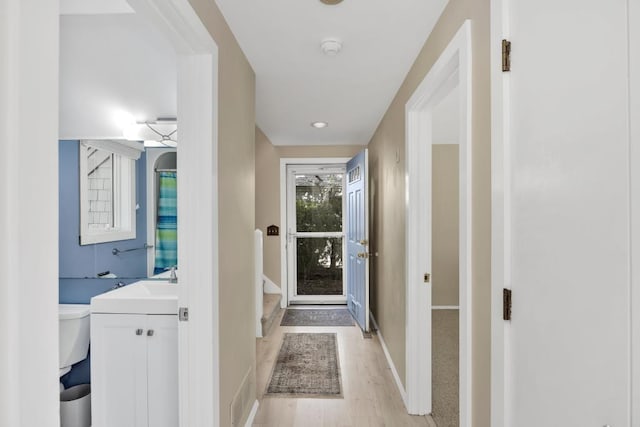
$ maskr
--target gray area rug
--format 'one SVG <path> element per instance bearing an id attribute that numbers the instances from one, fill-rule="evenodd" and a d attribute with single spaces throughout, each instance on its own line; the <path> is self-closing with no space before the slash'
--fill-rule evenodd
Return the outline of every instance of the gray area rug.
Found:
<path id="1" fill-rule="evenodd" d="M 354 322 L 353 318 L 347 309 L 287 309 L 281 321 L 281 326 L 353 326 Z"/>
<path id="2" fill-rule="evenodd" d="M 316 397 L 328 398 L 335 397 L 342 397 L 341 378 L 337 350 L 336 333 L 285 333 L 282 345 L 266 391 L 266 395 L 282 397 L 297 397 L 301 398 Z"/>

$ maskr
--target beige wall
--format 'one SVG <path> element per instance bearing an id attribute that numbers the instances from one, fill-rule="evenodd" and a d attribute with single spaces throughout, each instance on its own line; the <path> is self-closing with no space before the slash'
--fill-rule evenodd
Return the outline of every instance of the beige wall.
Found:
<path id="1" fill-rule="evenodd" d="M 220 372 L 220 426 L 231 426 L 230 405 L 248 371 L 251 400 L 244 407 L 244 419 L 248 415 L 256 395 L 255 360 L 254 283 L 253 242 L 255 191 L 254 167 L 255 153 L 255 74 L 214 1 L 210 0 L 189 0 L 192 5 L 212 35 L 219 49 L 218 149 L 219 197 L 219 245 L 220 251 L 219 270 Z"/>
<path id="2" fill-rule="evenodd" d="M 432 149 L 432 288 L 432 305 L 440 305 L 457 306 L 459 302 L 459 164 L 459 146 L 452 144 L 433 144 Z"/>
<path id="3" fill-rule="evenodd" d="M 282 281 L 281 274 L 280 237 L 266 236 L 266 228 L 270 225 L 274 224 L 279 226 L 282 234 L 286 228 L 286 224 L 280 224 L 280 158 L 352 157 L 365 147 L 359 146 L 274 146 L 260 129 L 256 127 L 256 173 L 255 177 L 256 181 L 255 227 L 261 230 L 264 234 L 264 274 L 280 287 Z"/>
<path id="4" fill-rule="evenodd" d="M 472 419 L 474 427 L 490 426 L 490 230 L 490 71 L 489 66 L 490 0 L 450 0 L 445 10 L 385 115 L 370 143 L 371 187 L 375 190 L 371 239 L 373 251 L 378 251 L 380 256 L 372 261 L 372 309 L 401 379 L 406 377 L 405 356 L 405 306 L 405 212 L 404 208 L 405 146 L 405 104 L 465 20 L 472 19 L 473 93 L 473 121 L 472 126 L 473 148 L 472 220 L 473 260 L 472 272 L 473 314 L 472 344 L 473 360 Z"/>

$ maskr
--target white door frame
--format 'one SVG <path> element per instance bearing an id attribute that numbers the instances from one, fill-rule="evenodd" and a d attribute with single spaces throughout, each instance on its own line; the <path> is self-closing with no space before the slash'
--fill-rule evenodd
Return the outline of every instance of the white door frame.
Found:
<path id="1" fill-rule="evenodd" d="M 218 131 L 218 48 L 212 37 L 187 0 L 128 0 L 136 12 L 151 20 L 173 46 L 177 53 L 178 95 L 178 110 L 180 133 L 177 162 L 180 175 L 178 182 L 178 248 L 180 284 L 179 307 L 189 307 L 189 321 L 179 323 L 179 393 L 181 426 L 202 425 L 219 426 L 220 382 L 219 378 L 218 259 L 218 199 L 217 195 Z"/>
<path id="2" fill-rule="evenodd" d="M 509 0 L 491 0 L 491 33 L 490 37 L 491 51 L 491 172 L 492 211 L 491 238 L 491 364 L 491 427 L 503 427 L 511 425 L 508 410 L 511 406 L 509 402 L 510 396 L 507 379 L 510 368 L 510 360 L 507 354 L 510 329 L 510 324 L 502 319 L 502 297 L 504 288 L 511 288 L 511 187 L 510 145 L 508 127 L 507 115 L 510 74 L 502 72 L 502 39 L 509 39 L 508 12 Z"/>
<path id="3" fill-rule="evenodd" d="M 460 217 L 459 232 L 459 283 L 460 355 L 460 427 L 471 427 L 472 354 L 471 339 L 471 282 L 471 193 L 472 125 L 471 20 L 466 20 L 406 104 L 407 221 L 406 226 L 407 245 L 406 286 L 406 405 L 409 413 L 422 415 L 431 412 L 432 403 L 431 382 L 431 285 L 424 283 L 424 274 L 432 272 L 429 258 L 431 239 L 430 231 L 431 211 L 421 189 L 431 187 L 431 170 L 424 167 L 425 159 L 431 159 L 432 131 L 431 118 L 433 107 L 458 84 L 460 109 L 459 128 Z"/>
<path id="4" fill-rule="evenodd" d="M 282 230 L 280 234 L 281 250 L 281 276 L 280 281 L 282 298 L 281 299 L 281 308 L 285 308 L 289 305 L 288 292 L 289 287 L 288 274 L 287 249 L 287 239 L 288 241 L 287 231 L 287 167 L 291 165 L 309 165 L 332 164 L 346 164 L 350 158 L 337 157 L 335 158 L 327 157 L 329 158 L 280 158 L 280 222 Z"/>
<path id="5" fill-rule="evenodd" d="M 297 268 L 293 251 L 287 251 L 288 289 L 288 294 L 289 304 L 346 304 L 347 299 L 346 284 L 346 265 L 343 269 L 342 277 L 343 285 L 343 291 L 341 295 L 328 295 L 324 296 L 312 295 L 302 295 L 294 296 L 295 292 L 297 272 Z M 295 222 L 296 206 L 295 180 L 292 174 L 303 173 L 311 173 L 320 172 L 319 168 L 325 166 L 330 167 L 329 173 L 343 173 L 343 188 L 346 188 L 346 169 L 345 165 L 335 164 L 320 164 L 314 165 L 302 164 L 300 165 L 289 165 L 287 168 L 287 222 L 283 228 L 288 238 L 291 228 L 290 222 Z M 343 242 L 342 248 L 343 260 L 346 248 L 346 230 L 343 226 L 343 232 L 328 232 L 325 237 L 341 237 Z M 346 200 L 344 196 L 342 199 L 342 213 L 346 212 Z M 300 232 L 295 231 L 298 237 L 313 237 Z"/>

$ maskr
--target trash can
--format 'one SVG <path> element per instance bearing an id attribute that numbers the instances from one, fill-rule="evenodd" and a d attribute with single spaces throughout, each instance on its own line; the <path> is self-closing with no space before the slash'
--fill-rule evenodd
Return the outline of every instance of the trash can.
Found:
<path id="1" fill-rule="evenodd" d="M 80 384 L 61 391 L 60 396 L 60 407 L 61 427 L 91 427 L 91 388 L 90 384 Z"/>

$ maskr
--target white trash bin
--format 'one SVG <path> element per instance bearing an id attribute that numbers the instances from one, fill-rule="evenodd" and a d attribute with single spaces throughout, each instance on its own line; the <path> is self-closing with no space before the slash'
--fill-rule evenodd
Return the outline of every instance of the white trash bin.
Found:
<path id="1" fill-rule="evenodd" d="M 91 388 L 90 384 L 80 384 L 64 390 L 60 393 L 60 407 L 61 427 L 91 427 Z"/>

